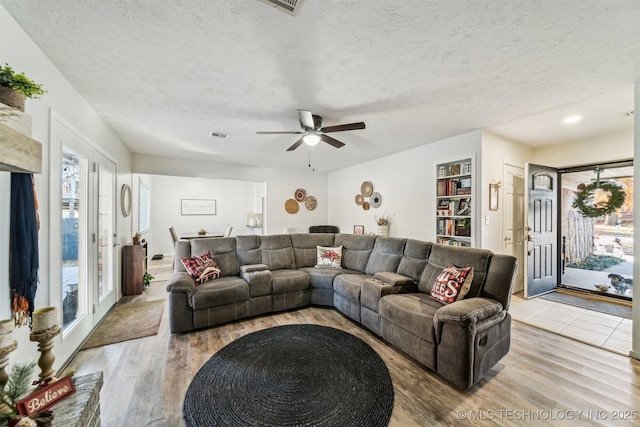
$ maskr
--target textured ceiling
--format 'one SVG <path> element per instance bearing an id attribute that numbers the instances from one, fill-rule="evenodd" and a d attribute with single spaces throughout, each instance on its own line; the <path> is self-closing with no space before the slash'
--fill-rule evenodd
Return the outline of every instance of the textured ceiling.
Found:
<path id="1" fill-rule="evenodd" d="M 297 138 L 293 135 L 255 135 L 255 131 L 299 130 L 296 109 L 307 109 L 324 117 L 324 125 L 366 121 L 367 129 L 331 134 L 348 145 L 338 150 L 324 143 L 314 148 L 314 166 L 321 171 L 334 170 L 480 128 L 495 127 L 495 132 L 536 145 L 571 140 L 585 135 L 544 130 L 556 108 L 605 96 L 618 115 L 633 108 L 632 83 L 640 80 L 640 1 L 563 0 L 527 1 L 445 0 L 441 1 L 305 0 L 294 17 L 256 0 L 137 0 L 68 0 L 62 1 L 0 0 L 73 85 L 134 152 L 299 169 L 306 168 L 310 151 L 305 145 L 293 152 L 284 152 Z M 594 110 L 593 116 L 600 124 L 587 132 L 603 133 L 630 125 L 632 121 L 611 124 Z M 210 138 L 210 131 L 230 133 L 228 140 Z M 543 121 L 535 120 L 537 113 L 545 113 Z"/>

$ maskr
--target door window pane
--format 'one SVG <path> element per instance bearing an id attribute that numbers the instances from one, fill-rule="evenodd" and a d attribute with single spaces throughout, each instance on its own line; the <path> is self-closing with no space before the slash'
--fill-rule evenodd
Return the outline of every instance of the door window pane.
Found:
<path id="1" fill-rule="evenodd" d="M 102 165 L 99 165 L 98 212 L 98 294 L 99 300 L 113 290 L 113 259 L 114 211 L 114 177 L 113 173 Z"/>
<path id="2" fill-rule="evenodd" d="M 86 313 L 87 285 L 87 190 L 87 159 L 64 147 L 63 151 L 62 168 L 62 272 L 63 327 L 67 327 Z"/>

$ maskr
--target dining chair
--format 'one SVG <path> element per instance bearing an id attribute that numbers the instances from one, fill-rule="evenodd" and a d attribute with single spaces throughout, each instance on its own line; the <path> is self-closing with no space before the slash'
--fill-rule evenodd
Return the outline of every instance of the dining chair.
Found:
<path id="1" fill-rule="evenodd" d="M 168 226 L 169 232 L 170 232 L 174 247 L 175 249 L 175 245 L 178 239 L 178 236 L 174 228 L 175 227 L 170 226 L 169 228 Z"/>
<path id="2" fill-rule="evenodd" d="M 223 236 L 224 237 L 230 237 L 233 227 L 234 226 L 228 225 L 227 225 L 224 231 Z"/>

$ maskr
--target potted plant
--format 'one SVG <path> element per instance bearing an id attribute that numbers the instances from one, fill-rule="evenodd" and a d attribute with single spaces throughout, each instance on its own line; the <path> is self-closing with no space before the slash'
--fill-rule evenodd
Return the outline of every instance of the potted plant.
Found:
<path id="1" fill-rule="evenodd" d="M 24 112 L 25 98 L 38 98 L 46 92 L 41 85 L 36 83 L 28 78 L 22 73 L 16 73 L 6 62 L 4 67 L 0 66 L 0 102 Z"/>
<path id="2" fill-rule="evenodd" d="M 143 276 L 144 287 L 147 288 L 150 286 L 150 282 L 155 278 L 149 272 L 145 272 Z"/>
<path id="3" fill-rule="evenodd" d="M 388 237 L 389 235 L 389 227 L 393 218 L 395 214 L 391 215 L 389 215 L 385 213 L 385 214 L 379 217 L 376 214 L 375 218 L 378 228 L 378 235 L 385 236 L 383 237 Z"/>
<path id="4" fill-rule="evenodd" d="M 139 245 L 141 242 L 141 234 L 138 232 L 133 235 L 133 244 L 135 245 Z"/>

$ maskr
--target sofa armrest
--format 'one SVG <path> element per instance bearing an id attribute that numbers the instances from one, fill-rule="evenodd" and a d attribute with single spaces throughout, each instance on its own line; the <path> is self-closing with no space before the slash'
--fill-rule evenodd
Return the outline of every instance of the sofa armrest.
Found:
<path id="1" fill-rule="evenodd" d="M 249 265 L 244 265 L 240 266 L 240 270 L 241 274 L 244 273 L 248 273 L 260 271 L 269 270 L 269 267 L 265 264 L 247 264 Z"/>
<path id="2" fill-rule="evenodd" d="M 171 276 L 168 282 L 167 287 L 167 292 L 173 293 L 177 293 L 182 292 L 186 293 L 189 299 L 195 293 L 196 289 L 195 281 L 188 273 L 184 272 L 174 272 Z"/>
<path id="3" fill-rule="evenodd" d="M 386 284 L 394 286 L 398 286 L 416 284 L 415 280 L 411 278 L 397 273 L 389 272 L 379 272 L 374 274 L 374 278 Z"/>
<path id="4" fill-rule="evenodd" d="M 438 309 L 434 314 L 433 323 L 435 330 L 436 341 L 440 342 L 442 328 L 445 323 L 455 325 L 464 329 L 474 329 L 481 322 L 486 325 L 488 323 L 483 321 L 497 315 L 500 319 L 504 318 L 504 310 L 501 303 L 493 299 L 476 297 L 478 298 L 474 298 L 464 299 L 444 306 Z"/>

